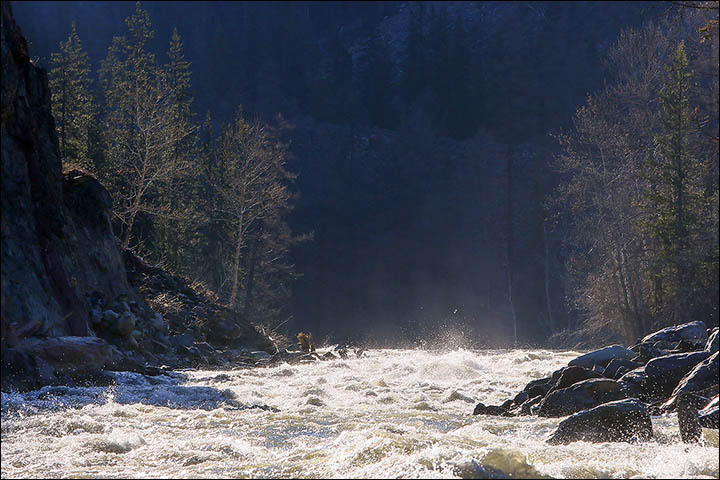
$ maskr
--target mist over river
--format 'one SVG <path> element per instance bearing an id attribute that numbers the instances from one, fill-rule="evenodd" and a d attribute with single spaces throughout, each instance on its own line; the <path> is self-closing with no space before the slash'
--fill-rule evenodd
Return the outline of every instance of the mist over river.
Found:
<path id="1" fill-rule="evenodd" d="M 655 477 L 718 478 L 718 431 L 704 430 L 700 444 L 688 445 L 681 443 L 676 414 L 652 417 L 655 440 L 642 443 L 575 443 L 553 447 L 544 441 L 563 418 L 471 416 L 475 403 L 499 404 L 522 389 L 528 381 L 549 375 L 579 354 L 539 350 L 445 351 L 384 349 L 368 351 L 360 358 L 291 365 L 287 364 L 220 371 L 195 370 L 154 377 L 124 372 L 116 373 L 116 386 L 84 388 L 50 387 L 26 393 L 2 393 L 2 478 L 33 477 L 58 478 L 140 477 L 177 478 L 226 477 L 458 478 L 476 475 L 480 467 L 497 469 L 512 477 L 603 478 Z"/>

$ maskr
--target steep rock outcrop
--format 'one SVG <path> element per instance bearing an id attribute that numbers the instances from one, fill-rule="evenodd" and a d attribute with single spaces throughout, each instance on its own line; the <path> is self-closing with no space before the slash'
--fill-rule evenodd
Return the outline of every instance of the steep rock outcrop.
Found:
<path id="1" fill-rule="evenodd" d="M 134 295 L 127 282 L 123 264 L 109 222 L 110 196 L 96 180 L 79 172 L 71 172 L 63 178 L 54 120 L 51 114 L 51 95 L 46 72 L 32 64 L 29 58 L 26 43 L 13 18 L 9 4 L 5 1 L 2 5 L 2 208 L 2 272 L 0 276 L 2 291 L 2 319 L 5 331 L 15 331 L 18 337 L 33 336 L 85 336 L 93 334 L 88 325 L 89 297 L 94 291 L 111 298 L 121 294 Z M 3 337 L 3 344 L 14 343 L 11 334 Z"/>

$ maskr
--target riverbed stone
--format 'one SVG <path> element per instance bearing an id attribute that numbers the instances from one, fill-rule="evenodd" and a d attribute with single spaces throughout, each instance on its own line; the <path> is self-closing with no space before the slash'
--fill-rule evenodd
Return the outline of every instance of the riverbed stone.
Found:
<path id="1" fill-rule="evenodd" d="M 636 399 L 625 399 L 606 403 L 574 414 L 561 422 L 558 427 L 547 441 L 552 444 L 566 444 L 577 441 L 596 442 L 623 442 L 635 440 L 650 440 L 653 436 L 652 424 L 646 405 Z"/>
<path id="2" fill-rule="evenodd" d="M 547 395 L 540 404 L 537 412 L 539 416 L 548 417 L 558 417 L 572 414 L 611 401 L 619 400 L 626 397 L 619 383 L 613 379 L 601 378 L 593 378 L 581 381 L 567 388 L 556 390 Z"/>
<path id="3" fill-rule="evenodd" d="M 612 345 L 580 356 L 570 361 L 568 366 L 579 366 L 591 369 L 596 365 L 604 367 L 612 360 L 617 358 L 630 359 L 634 358 L 637 354 L 631 350 L 621 345 Z"/>

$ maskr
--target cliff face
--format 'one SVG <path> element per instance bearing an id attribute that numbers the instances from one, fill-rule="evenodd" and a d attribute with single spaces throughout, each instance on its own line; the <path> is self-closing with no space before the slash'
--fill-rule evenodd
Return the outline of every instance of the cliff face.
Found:
<path id="1" fill-rule="evenodd" d="M 2 355 L 2 390 L 38 388 L 47 384 L 107 381 L 99 370 L 106 369 L 158 372 L 157 364 L 175 367 L 225 365 L 229 362 L 246 361 L 244 351 L 262 349 L 272 353 L 278 350 L 271 339 L 221 305 L 207 292 L 193 290 L 189 280 L 172 276 L 119 248 L 110 223 L 111 196 L 95 178 L 77 170 L 63 173 L 51 107 L 51 99 L 46 72 L 31 63 L 26 45 L 7 2 L 2 2 L 2 109 L 1 134 L 2 154 L 0 246 L 2 303 L 0 314 Z M 128 282 L 126 263 L 133 274 L 134 285 Z"/>
<path id="2" fill-rule="evenodd" d="M 3 343 L 13 342 L 11 329 L 20 337 L 33 335 L 48 336 L 85 336 L 92 333 L 88 326 L 89 297 L 96 292 L 111 299 L 120 294 L 133 295 L 127 283 L 122 258 L 113 238 L 107 213 L 112 203 L 109 195 L 95 179 L 73 171 L 63 178 L 46 72 L 30 62 L 25 40 L 14 20 L 9 4 L 3 1 L 2 8 L 2 252 L 2 273 L 0 277 L 2 296 Z"/>

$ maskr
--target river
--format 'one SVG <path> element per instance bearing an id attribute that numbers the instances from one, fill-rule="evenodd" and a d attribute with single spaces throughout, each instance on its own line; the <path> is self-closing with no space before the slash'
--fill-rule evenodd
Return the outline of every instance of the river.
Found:
<path id="1" fill-rule="evenodd" d="M 563 446 L 550 446 L 544 441 L 561 419 L 482 417 L 471 416 L 475 403 L 498 404 L 519 392 L 529 380 L 540 378 L 567 364 L 579 352 L 554 352 L 541 350 L 445 351 L 387 349 L 366 351 L 362 358 L 217 371 L 194 370 L 150 378 L 127 372 L 116 373 L 117 386 L 84 388 L 48 387 L 28 393 L 2 393 L 2 478 L 32 477 L 55 478 L 143 477 L 148 478 L 264 477 L 417 478 L 455 478 L 473 475 L 479 466 L 499 470 L 512 477 L 599 478 L 718 478 L 718 432 L 704 429 L 701 443 L 687 446 L 680 441 L 676 414 L 652 417 L 655 440 L 639 444 L 578 442 Z"/>

